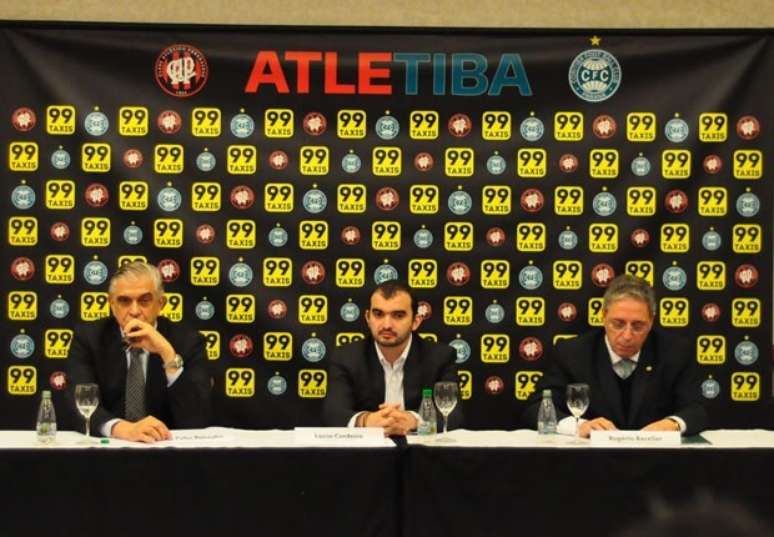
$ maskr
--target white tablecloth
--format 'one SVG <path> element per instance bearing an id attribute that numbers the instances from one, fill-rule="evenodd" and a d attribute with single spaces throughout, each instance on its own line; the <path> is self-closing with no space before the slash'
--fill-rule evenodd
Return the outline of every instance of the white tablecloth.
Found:
<path id="1" fill-rule="evenodd" d="M 121 448 L 144 449 L 175 448 L 302 448 L 311 446 L 296 443 L 294 430 L 247 430 L 217 427 L 211 427 L 206 429 L 173 431 L 174 440 L 147 444 L 111 439 L 104 443 L 99 438 L 95 438 L 97 445 L 85 446 L 77 444 L 86 436 L 72 431 L 59 431 L 54 444 L 46 445 L 38 443 L 34 431 L 0 431 L 0 449 L 29 449 L 33 448 L 48 449 L 110 449 Z M 441 435 L 426 437 L 411 435 L 407 437 L 408 443 L 414 445 L 427 445 L 440 447 L 507 448 L 590 449 L 590 443 L 586 439 L 577 444 L 572 436 L 552 435 L 548 438 L 540 438 L 535 431 L 529 430 L 504 431 L 500 430 L 482 431 L 473 431 L 461 429 L 448 433 L 453 442 L 443 443 L 438 441 Z M 751 430 L 708 430 L 701 435 L 708 442 L 684 444 L 674 449 L 751 448 L 774 448 L 774 431 L 755 429 Z M 388 439 L 379 447 L 394 448 L 394 443 Z"/>

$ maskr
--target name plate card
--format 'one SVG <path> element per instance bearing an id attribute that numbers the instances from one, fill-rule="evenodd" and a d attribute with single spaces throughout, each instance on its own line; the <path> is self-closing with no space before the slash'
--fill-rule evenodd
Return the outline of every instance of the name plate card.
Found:
<path id="1" fill-rule="evenodd" d="M 323 428 L 312 428 L 298 427 L 294 429 L 294 443 L 297 445 L 314 446 L 337 447 L 381 447 L 385 446 L 385 440 L 383 428 L 374 427 L 358 428 L 335 427 Z"/>
<path id="2" fill-rule="evenodd" d="M 643 448 L 678 447 L 681 445 L 681 434 L 677 431 L 591 431 L 590 443 L 592 447 L 619 447 Z"/>

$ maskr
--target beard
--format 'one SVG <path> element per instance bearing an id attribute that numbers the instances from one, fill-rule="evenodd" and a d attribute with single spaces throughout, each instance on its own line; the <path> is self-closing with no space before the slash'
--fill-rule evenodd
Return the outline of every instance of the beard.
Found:
<path id="1" fill-rule="evenodd" d="M 381 345 L 385 347 L 396 347 L 401 345 L 406 342 L 410 334 L 410 332 L 401 336 L 394 332 L 386 332 L 394 337 L 387 339 L 383 338 L 382 333 L 378 333 L 375 338 L 377 342 Z"/>

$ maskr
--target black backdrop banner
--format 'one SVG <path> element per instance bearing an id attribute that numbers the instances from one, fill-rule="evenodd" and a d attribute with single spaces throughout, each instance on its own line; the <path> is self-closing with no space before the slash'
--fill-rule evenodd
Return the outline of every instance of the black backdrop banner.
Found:
<path id="1" fill-rule="evenodd" d="M 326 363 L 333 346 L 366 334 L 363 313 L 374 282 L 399 277 L 416 289 L 425 319 L 419 333 L 456 347 L 468 428 L 513 428 L 540 375 L 547 346 L 600 324 L 600 297 L 613 275 L 628 272 L 648 278 L 659 295 L 657 326 L 693 341 L 715 427 L 761 426 L 771 396 L 772 190 L 767 171 L 772 143 L 772 41 L 768 32 L 692 32 L 416 30 L 94 25 L 5 23 L 0 31 L 0 62 L 4 75 L 0 112 L 3 157 L 3 261 L 9 272 L 3 281 L 2 428 L 32 427 L 39 391 L 53 388 L 58 405 L 66 379 L 66 352 L 76 324 L 109 314 L 106 278 L 122 263 L 139 257 L 158 265 L 166 281 L 167 317 L 197 327 L 207 337 L 218 423 L 244 427 L 286 427 L 317 424 L 327 385 Z"/>

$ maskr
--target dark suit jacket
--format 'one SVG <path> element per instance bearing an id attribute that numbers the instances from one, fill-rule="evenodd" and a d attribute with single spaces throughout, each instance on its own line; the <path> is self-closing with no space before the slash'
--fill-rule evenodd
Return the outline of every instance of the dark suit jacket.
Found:
<path id="1" fill-rule="evenodd" d="M 570 383 L 587 383 L 590 387 L 590 405 L 583 418 L 607 417 L 620 429 L 639 429 L 650 423 L 674 415 L 684 420 L 687 426 L 686 435 L 698 434 L 708 426 L 708 416 L 701 399 L 701 380 L 694 356 L 687 341 L 652 329 L 642 348 L 637 367 L 632 375 L 631 400 L 629 414 L 625 416 L 616 377 L 604 339 L 604 330 L 598 329 L 578 337 L 558 343 L 546 357 L 548 361 L 544 374 L 530 400 L 524 415 L 525 425 L 535 428 L 543 389 L 551 389 L 558 419 L 568 416 L 566 401 L 566 386 Z"/>
<path id="2" fill-rule="evenodd" d="M 361 411 L 374 411 L 385 399 L 384 370 L 378 358 L 373 338 L 370 337 L 336 348 L 332 354 L 329 366 L 328 392 L 323 406 L 323 422 L 328 426 L 345 427 L 353 415 Z M 424 340 L 415 333 L 412 338 L 411 347 L 405 363 L 403 383 L 405 410 L 418 411 L 422 396 L 422 388 L 433 388 L 434 383 L 442 380 L 458 382 L 457 373 L 456 354 L 453 348 Z M 463 419 L 460 400 L 449 417 L 449 429 L 460 427 Z M 443 423 L 442 416 L 438 413 L 438 431 L 442 431 Z"/>
<path id="3" fill-rule="evenodd" d="M 159 419 L 170 428 L 201 428 L 209 425 L 211 413 L 211 385 L 204 339 L 198 332 L 179 328 L 161 316 L 157 320 L 157 329 L 167 339 L 184 361 L 183 372 L 169 388 L 160 355 L 151 353 L 148 358 L 146 382 L 146 413 Z M 91 420 L 91 431 L 98 435 L 103 424 L 114 418 L 123 418 L 127 364 L 118 323 L 112 317 L 94 322 L 84 323 L 76 327 L 68 358 L 68 405 L 81 429 L 85 428 L 84 420 L 79 414 L 74 402 L 74 388 L 76 384 L 93 382 L 99 384 L 101 401 Z"/>

